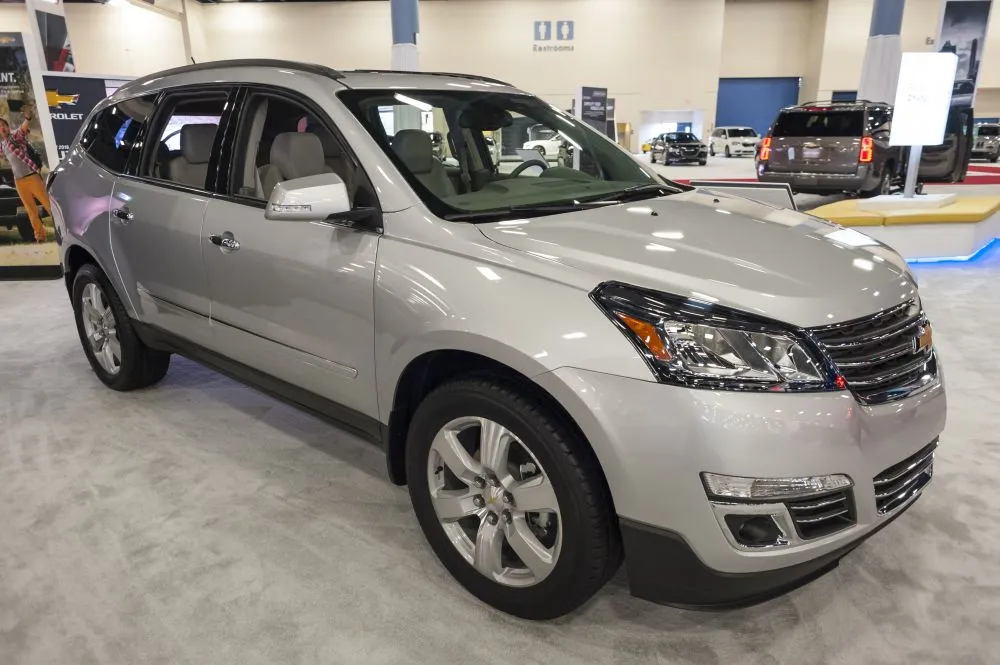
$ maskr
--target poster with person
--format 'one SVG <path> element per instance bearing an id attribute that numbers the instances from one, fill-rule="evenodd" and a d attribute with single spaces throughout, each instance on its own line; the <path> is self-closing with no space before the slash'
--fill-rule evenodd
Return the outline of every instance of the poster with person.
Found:
<path id="1" fill-rule="evenodd" d="M 992 2 L 988 0 L 945 0 L 937 47 L 940 52 L 956 53 L 959 62 L 953 89 L 951 105 L 955 107 L 970 108 L 974 106 L 978 77 L 983 58 L 983 54 Z"/>
<path id="2" fill-rule="evenodd" d="M 0 33 L 0 277 L 32 277 L 59 276 L 59 261 L 45 183 L 48 174 L 49 162 L 37 113 L 38 105 L 35 96 L 23 34 L 19 33 Z"/>

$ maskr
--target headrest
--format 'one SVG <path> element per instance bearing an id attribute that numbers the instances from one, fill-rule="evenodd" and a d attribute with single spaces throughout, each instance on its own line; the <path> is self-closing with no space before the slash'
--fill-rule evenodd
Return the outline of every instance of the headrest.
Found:
<path id="1" fill-rule="evenodd" d="M 217 124 L 187 124 L 182 127 L 180 133 L 180 144 L 181 154 L 188 163 L 195 164 L 205 164 L 209 162 L 215 138 L 218 128 Z"/>
<path id="2" fill-rule="evenodd" d="M 431 171 L 434 159 L 431 138 L 425 131 L 413 129 L 405 129 L 396 133 L 392 141 L 392 147 L 406 167 L 416 174 L 426 173 Z"/>
<path id="3" fill-rule="evenodd" d="M 270 163 L 278 167 L 285 179 L 293 179 L 330 172 L 325 163 L 322 144 L 318 136 L 310 133 L 287 132 L 276 135 L 270 150 Z"/>

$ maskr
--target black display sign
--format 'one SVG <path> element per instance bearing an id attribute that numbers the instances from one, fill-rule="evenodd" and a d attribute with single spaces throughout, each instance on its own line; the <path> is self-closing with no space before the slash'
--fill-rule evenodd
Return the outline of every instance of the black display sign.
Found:
<path id="1" fill-rule="evenodd" d="M 607 98 L 606 105 L 606 135 L 613 140 L 616 140 L 617 136 L 615 117 L 615 98 Z"/>
<path id="2" fill-rule="evenodd" d="M 69 150 L 74 139 L 91 110 L 108 95 L 104 78 L 96 78 L 54 75 L 45 74 L 43 78 L 53 127 L 55 141 L 58 149 L 58 158 L 61 160 Z"/>
<path id="3" fill-rule="evenodd" d="M 581 87 L 581 119 L 590 126 L 602 133 L 606 133 L 607 115 L 607 88 Z"/>

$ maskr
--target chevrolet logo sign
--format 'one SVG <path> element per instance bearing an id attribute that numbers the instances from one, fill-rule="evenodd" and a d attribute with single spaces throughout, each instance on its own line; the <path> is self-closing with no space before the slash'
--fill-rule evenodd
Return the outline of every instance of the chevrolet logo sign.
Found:
<path id="1" fill-rule="evenodd" d="M 925 353 L 931 350 L 933 346 L 933 334 L 931 325 L 928 323 L 919 328 L 917 336 L 913 340 L 913 352 L 923 352 Z"/>

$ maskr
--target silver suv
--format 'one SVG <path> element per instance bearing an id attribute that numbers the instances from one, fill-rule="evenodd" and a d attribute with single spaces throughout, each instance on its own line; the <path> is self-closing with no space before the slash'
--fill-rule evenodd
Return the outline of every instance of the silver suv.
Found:
<path id="1" fill-rule="evenodd" d="M 335 70 L 290 62 L 236 61 L 189 66 L 132 81 L 99 106 L 49 182 L 65 273 L 82 345 L 96 376 L 115 391 L 146 388 L 165 376 L 172 354 L 184 355 L 329 419 L 384 447 L 390 480 L 408 486 L 417 521 L 441 562 L 468 591 L 505 612 L 536 619 L 560 616 L 582 604 L 625 563 L 636 596 L 686 607 L 724 607 L 758 602 L 817 576 L 908 507 L 928 483 L 947 405 L 930 331 L 913 278 L 898 254 L 864 235 L 795 212 L 669 182 L 572 115 L 502 82 L 474 76 Z M 574 148 L 569 165 L 522 158 L 522 128 L 538 124 L 549 127 Z M 429 131 L 445 136 L 446 159 L 435 157 Z"/>

